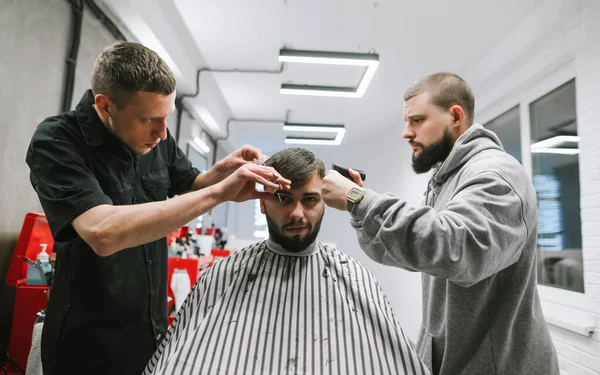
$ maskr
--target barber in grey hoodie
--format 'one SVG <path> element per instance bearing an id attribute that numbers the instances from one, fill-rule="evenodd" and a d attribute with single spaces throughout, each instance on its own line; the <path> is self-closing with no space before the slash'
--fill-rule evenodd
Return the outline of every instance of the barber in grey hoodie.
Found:
<path id="1" fill-rule="evenodd" d="M 419 80 L 408 89 L 404 97 L 404 116 L 406 127 L 403 134 L 413 149 L 412 163 L 415 173 L 423 173 L 436 168 L 428 185 L 424 207 L 411 207 L 400 197 L 363 189 L 359 174 L 351 170 L 354 183 L 333 170 L 324 178 L 323 197 L 328 206 L 351 212 L 351 223 L 357 233 L 360 246 L 370 258 L 382 264 L 423 272 L 423 311 L 422 324 L 417 350 L 421 358 L 436 375 L 559 375 L 557 356 L 542 311 L 537 289 L 536 261 L 537 219 L 536 193 L 522 166 L 504 151 L 498 138 L 494 133 L 473 122 L 475 101 L 471 89 L 463 79 L 452 73 L 437 73 Z"/>

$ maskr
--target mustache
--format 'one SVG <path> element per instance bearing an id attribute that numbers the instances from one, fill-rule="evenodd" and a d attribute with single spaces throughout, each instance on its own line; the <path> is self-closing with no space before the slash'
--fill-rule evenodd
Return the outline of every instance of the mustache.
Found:
<path id="1" fill-rule="evenodd" d="M 308 223 L 303 221 L 292 221 L 288 223 L 282 226 L 284 227 L 281 228 L 285 229 L 290 227 L 303 226 L 310 227 L 312 226 Z"/>
<path id="2" fill-rule="evenodd" d="M 412 141 L 411 139 L 408 143 L 410 144 L 408 145 L 414 146 L 412 145 L 417 146 L 423 148 L 424 148 L 424 145 L 421 143 Z"/>

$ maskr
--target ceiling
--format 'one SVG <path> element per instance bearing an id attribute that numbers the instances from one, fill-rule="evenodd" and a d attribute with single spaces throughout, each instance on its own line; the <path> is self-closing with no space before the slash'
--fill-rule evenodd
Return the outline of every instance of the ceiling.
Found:
<path id="1" fill-rule="evenodd" d="M 258 70 L 279 71 L 278 55 L 280 48 L 345 52 L 379 53 L 380 65 L 363 98 L 341 98 L 283 95 L 278 92 L 281 83 L 354 86 L 359 82 L 364 68 L 285 63 L 282 73 L 206 73 L 202 75 L 201 88 L 206 80 L 214 79 L 229 110 L 229 118 L 244 119 L 285 120 L 287 112 L 289 122 L 345 124 L 347 131 L 343 144 L 351 143 L 395 124 L 402 127 L 402 95 L 409 84 L 422 76 L 438 71 L 453 71 L 469 80 L 469 69 L 538 6 L 543 0 L 516 0 L 494 1 L 458 0 L 451 2 L 439 0 L 403 1 L 393 0 L 162 0 L 177 10 L 178 16 L 164 16 L 163 21 L 174 27 L 186 27 L 193 45 L 187 47 L 197 49 L 203 61 L 192 61 L 196 68 Z M 286 135 L 280 123 L 231 122 L 230 143 L 233 148 L 248 142 L 265 150 L 276 150 L 286 146 L 283 141 Z M 127 26 L 133 21 L 120 14 L 121 22 Z M 221 134 L 225 133 L 225 119 L 220 120 Z M 147 24 L 151 28 L 162 26 L 155 23 Z"/>

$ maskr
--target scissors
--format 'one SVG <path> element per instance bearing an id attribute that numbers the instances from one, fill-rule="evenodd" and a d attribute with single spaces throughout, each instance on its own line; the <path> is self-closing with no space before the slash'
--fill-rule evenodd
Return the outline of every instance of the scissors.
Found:
<path id="1" fill-rule="evenodd" d="M 281 203 L 282 200 L 279 191 L 280 190 L 274 189 L 273 192 L 277 199 L 278 203 Z M 280 176 L 277 173 L 273 172 L 273 179 L 268 181 L 271 181 L 277 184 Z M 254 160 L 258 165 L 265 166 L 264 162 L 261 161 L 257 159 Z"/>

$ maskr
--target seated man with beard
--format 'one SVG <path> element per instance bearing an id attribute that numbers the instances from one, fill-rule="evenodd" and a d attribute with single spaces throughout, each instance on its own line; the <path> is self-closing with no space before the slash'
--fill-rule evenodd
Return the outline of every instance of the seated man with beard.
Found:
<path id="1" fill-rule="evenodd" d="M 324 213 L 324 204 L 321 194 L 322 180 L 325 174 L 325 166 L 312 152 L 297 147 L 279 151 L 265 162 L 291 181 L 291 190 L 277 192 L 281 201 L 260 201 L 261 209 L 267 218 L 269 239 L 243 249 L 219 262 L 203 273 L 184 303 L 170 329 L 148 365 L 145 374 L 298 374 L 429 374 L 406 338 L 376 280 L 366 268 L 348 256 L 316 240 Z"/>

